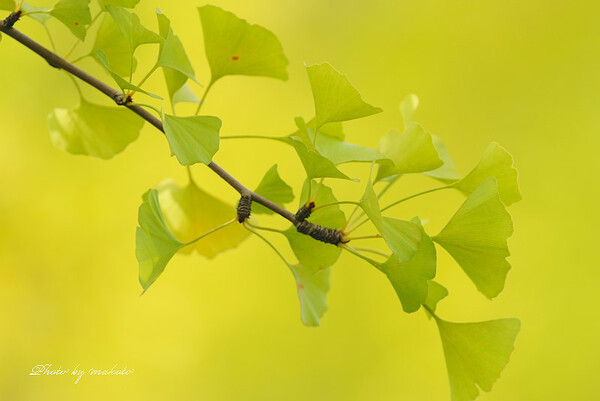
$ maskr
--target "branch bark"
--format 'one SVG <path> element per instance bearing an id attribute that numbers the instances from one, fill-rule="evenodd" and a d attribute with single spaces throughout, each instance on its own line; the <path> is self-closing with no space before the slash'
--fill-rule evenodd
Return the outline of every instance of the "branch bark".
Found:
<path id="1" fill-rule="evenodd" d="M 114 88 L 88 73 L 45 47 L 11 26 L 17 21 L 7 23 L 8 17 L 7 20 L 0 20 L 0 31 L 16 40 L 46 60 L 52 67 L 63 70 L 69 73 L 90 85 L 111 98 L 117 105 L 126 107 L 137 114 L 164 134 L 163 122 L 157 117 L 142 107 L 128 104 L 121 91 Z M 297 227 L 299 222 L 293 213 L 278 205 L 264 197 L 254 192 L 246 187 L 219 165 L 212 160 L 207 166 L 233 188 L 242 195 L 247 194 L 251 196 L 253 201 L 258 203 L 266 207 L 285 218 Z"/>

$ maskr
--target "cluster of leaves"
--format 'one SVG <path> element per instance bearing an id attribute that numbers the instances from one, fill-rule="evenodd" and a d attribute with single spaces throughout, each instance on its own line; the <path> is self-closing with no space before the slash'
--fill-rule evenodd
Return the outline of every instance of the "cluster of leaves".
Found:
<path id="1" fill-rule="evenodd" d="M 297 131 L 281 137 L 251 137 L 279 141 L 295 150 L 307 176 L 299 199 L 299 206 L 311 205 L 310 222 L 342 231 L 344 240 L 337 246 L 319 242 L 297 231 L 293 224 L 287 230 L 257 226 L 256 217 L 274 211 L 253 202 L 251 220 L 237 225 L 234 207 L 210 195 L 190 178 L 188 186 L 180 187 L 168 179 L 143 195 L 136 236 L 136 256 L 139 262 L 139 280 L 145 292 L 157 280 L 174 254 L 196 252 L 208 258 L 239 245 L 251 232 L 267 243 L 281 258 L 295 278 L 303 324 L 317 326 L 327 309 L 326 299 L 331 270 L 343 249 L 373 266 L 387 276 L 405 312 L 412 313 L 422 308 L 437 324 L 446 357 L 453 401 L 472 400 L 480 390 L 489 391 L 509 359 L 520 324 L 515 318 L 473 323 L 454 323 L 441 319 L 436 313 L 437 303 L 449 294 L 436 280 L 436 243 L 451 255 L 483 295 L 492 300 L 502 291 L 509 268 L 507 240 L 513 233 L 512 221 L 506 207 L 521 199 L 511 154 L 493 142 L 473 169 L 461 178 L 441 140 L 412 120 L 419 100 L 412 94 L 401 103 L 404 131 L 393 130 L 382 137 L 377 150 L 346 142 L 341 123 L 375 114 L 383 110 L 366 103 L 345 76 L 326 63 L 306 67 L 314 99 L 315 117 L 309 120 L 296 118 Z M 286 80 L 288 61 L 276 36 L 262 26 L 253 25 L 218 7 L 208 5 L 198 8 L 211 75 L 201 101 L 187 82 L 196 81 L 194 69 L 167 17 L 157 10 L 158 33 L 144 27 L 137 15 L 127 9 L 135 7 L 140 0 L 98 0 L 96 17 L 91 17 L 89 0 L 60 0 L 49 10 L 7 0 L 0 0 L 0 9 L 20 10 L 45 25 L 52 16 L 69 28 L 79 41 L 84 41 L 91 24 L 101 21 L 87 56 L 95 58 L 122 90 L 125 98 L 131 100 L 134 93 L 162 100 L 142 87 L 155 71 L 162 69 L 173 114 L 158 111 L 171 152 L 183 166 L 210 163 L 219 149 L 221 120 L 214 116 L 198 115 L 205 97 L 217 80 L 232 75 L 260 76 Z M 79 104 L 71 109 L 56 109 L 47 117 L 53 144 L 67 152 L 108 159 L 121 152 L 138 137 L 144 121 L 128 110 L 91 103 L 82 96 Z M 416 196 L 443 189 L 457 189 L 467 198 L 440 233 L 430 235 L 419 217 L 403 220 L 383 214 L 390 208 Z M 338 200 L 324 179 L 353 180 L 340 169 L 340 164 L 363 162 L 372 169 L 360 200 Z M 406 174 L 425 174 L 443 185 L 380 207 L 380 196 Z M 279 176 L 277 165 L 272 165 L 254 191 L 282 206 L 295 200 L 292 188 Z M 139 45 L 157 45 L 157 60 L 138 84 L 132 82 L 134 71 L 139 67 L 134 54 Z M 378 232 L 370 238 L 382 238 L 390 253 L 353 245 L 363 237 L 350 234 L 367 222 Z M 289 262 L 261 231 L 273 232 L 286 238 L 297 261 Z M 180 102 L 198 103 L 197 115 L 175 116 L 175 105 Z M 355 210 L 347 217 L 340 204 L 354 204 Z M 383 190 L 376 194 L 375 186 L 383 186 Z"/>

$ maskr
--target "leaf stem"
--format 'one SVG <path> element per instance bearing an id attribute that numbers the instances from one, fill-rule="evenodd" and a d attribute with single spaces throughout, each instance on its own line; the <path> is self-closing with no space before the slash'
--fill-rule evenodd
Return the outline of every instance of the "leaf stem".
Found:
<path id="1" fill-rule="evenodd" d="M 292 266 L 285 258 L 277 248 L 265 237 L 256 231 L 248 227 L 248 223 L 244 221 L 244 227 L 249 231 L 260 238 L 270 246 L 271 248 L 281 259 L 290 269 Z"/>
<path id="2" fill-rule="evenodd" d="M 368 252 L 376 254 L 384 257 L 387 258 L 391 257 L 391 254 L 388 254 L 384 252 L 373 248 L 359 247 L 355 247 L 354 249 L 358 251 Z"/>
<path id="3" fill-rule="evenodd" d="M 345 250 L 358 257 L 366 261 L 370 264 L 377 268 L 378 270 L 382 270 L 381 267 L 381 263 L 378 262 L 366 256 L 347 244 L 341 244 L 340 247 Z"/>
<path id="4" fill-rule="evenodd" d="M 81 41 L 77 39 L 69 51 L 65 54 L 64 58 L 67 59 L 73 52 Z M 97 15 L 93 18 L 88 28 L 88 29 L 92 26 L 102 13 L 102 11 L 99 11 Z"/>
<path id="5" fill-rule="evenodd" d="M 210 90 L 215 82 L 211 78 L 211 81 L 208 86 L 207 86 L 201 99 L 196 110 L 195 115 L 197 116 L 199 113 L 203 105 Z"/>
<path id="6" fill-rule="evenodd" d="M 214 228 L 206 232 L 193 240 L 188 242 L 184 244 L 184 246 L 188 246 L 193 244 L 211 234 L 226 227 L 236 221 L 236 218 L 233 219 Z"/>
<path id="7" fill-rule="evenodd" d="M 443 187 L 439 187 L 424 191 L 417 193 L 394 202 L 381 209 L 382 212 L 396 205 L 401 203 L 419 196 L 438 191 L 445 189 L 451 188 L 453 186 L 441 186 Z"/>
<path id="8" fill-rule="evenodd" d="M 245 225 L 246 224 L 255 229 L 266 231 L 274 232 L 282 234 L 284 233 L 284 231 L 279 229 L 268 227 L 266 227 L 255 225 L 247 221 L 246 221 Z"/>
<path id="9" fill-rule="evenodd" d="M 381 234 L 370 234 L 372 235 L 354 236 L 355 237 L 349 236 L 344 236 L 344 241 L 360 240 L 365 239 L 373 239 L 382 238 Z"/>
<path id="10" fill-rule="evenodd" d="M 159 67 L 158 64 L 155 64 L 153 68 L 148 72 L 136 86 L 141 87 Z"/>
<path id="11" fill-rule="evenodd" d="M 317 206 L 314 208 L 313 208 L 312 212 L 314 212 L 320 209 L 332 206 L 345 204 L 360 205 L 360 203 L 355 201 L 335 201 L 337 202 L 333 202 Z"/>

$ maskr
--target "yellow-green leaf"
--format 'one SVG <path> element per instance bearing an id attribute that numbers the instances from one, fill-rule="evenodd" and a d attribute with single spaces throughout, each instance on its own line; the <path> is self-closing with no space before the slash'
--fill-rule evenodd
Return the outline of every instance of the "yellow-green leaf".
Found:
<path id="1" fill-rule="evenodd" d="M 500 198 L 496 180 L 493 176 L 483 182 L 466 200 L 441 232 L 433 239 L 448 251 L 474 283 L 480 292 L 491 299 L 498 295 L 503 289 L 507 273 L 511 266 L 506 259 L 510 254 L 507 244 L 507 238 L 513 234 L 513 227 L 511 218 Z"/>
<path id="2" fill-rule="evenodd" d="M 423 304 L 426 308 L 424 309 L 429 319 L 432 317 L 431 313 L 435 313 L 438 303 L 443 299 L 448 296 L 448 291 L 445 287 L 438 283 L 434 281 L 429 281 L 428 286 L 428 291 L 427 296 Z"/>
<path id="3" fill-rule="evenodd" d="M 441 139 L 437 136 L 432 134 L 433 144 L 438 153 L 439 157 L 442 161 L 443 165 L 436 169 L 429 171 L 422 173 L 440 181 L 448 184 L 456 181 L 460 178 L 460 174 L 456 171 L 455 166 L 450 155 Z"/>
<path id="4" fill-rule="evenodd" d="M 395 290 L 405 312 L 410 313 L 417 311 L 427 298 L 428 292 L 428 281 L 434 278 L 436 273 L 436 251 L 433 242 L 425 232 L 418 217 L 411 220 L 418 226 L 421 232 L 421 239 L 418 245 L 418 249 L 414 254 L 411 259 L 403 263 L 398 262 L 398 256 L 392 255 L 385 263 L 381 264 L 381 269 L 387 276 Z"/>
<path id="5" fill-rule="evenodd" d="M 315 106 L 315 123 L 318 131 L 323 124 L 346 121 L 368 116 L 381 112 L 381 109 L 364 102 L 360 94 L 351 84 L 346 76 L 340 73 L 327 63 L 315 65 L 306 67 L 313 94 Z"/>
<path id="6" fill-rule="evenodd" d="M 48 121 L 51 139 L 54 145 L 70 153 L 88 155 L 104 159 L 108 159 L 121 152 L 131 143 L 136 140 L 143 125 L 144 120 L 125 108 L 101 106 L 82 99 L 79 105 L 71 109 L 56 109 L 49 114 Z"/>
<path id="7" fill-rule="evenodd" d="M 322 156 L 329 160 L 336 165 L 351 162 L 370 162 L 386 158 L 376 150 L 343 141 L 344 135 L 341 129 L 341 123 L 332 123 L 321 129 L 319 133 L 316 137 L 316 144 L 312 145 L 315 140 L 314 119 L 306 124 L 302 118 L 296 118 L 296 123 L 299 129 L 288 137 L 300 138 L 309 148 L 313 148 Z"/>
<path id="8" fill-rule="evenodd" d="M 96 35 L 95 41 L 92 50 L 90 54 L 98 61 L 102 64 L 105 65 L 97 56 L 96 50 L 100 50 L 105 54 L 107 62 L 113 72 L 120 76 L 128 76 L 136 69 L 137 63 L 136 57 L 131 57 L 131 53 L 129 47 L 129 43 L 110 15 L 105 15 Z M 133 61 L 133 71 L 131 65 Z"/>
<path id="9" fill-rule="evenodd" d="M 139 265 L 139 280 L 145 292 L 160 275 L 167 264 L 177 251 L 185 245 L 173 235 L 167 226 L 162 212 L 158 197 L 158 192 L 154 189 L 147 192 L 143 195 L 143 202 L 139 209 L 138 216 L 138 226 L 136 230 L 136 255 Z"/>
<path id="10" fill-rule="evenodd" d="M 507 364 L 514 349 L 514 342 L 520 329 L 520 321 L 514 318 L 472 323 L 456 323 L 443 320 L 436 316 L 436 320 L 438 327 L 444 351 L 449 379 L 452 401 L 471 401 L 477 397 L 480 389 L 487 392 L 491 391 L 493 385 Z"/>
<path id="11" fill-rule="evenodd" d="M 219 133 L 221 126 L 221 121 L 217 117 L 209 116 L 199 116 L 181 117 L 165 115 L 163 120 L 165 133 L 171 150 L 171 154 L 176 156 L 179 161 L 182 165 L 192 165 L 198 163 L 210 164 L 212 158 L 219 148 Z"/>
<path id="12" fill-rule="evenodd" d="M 145 44 L 157 43 L 161 43 L 165 40 L 161 36 L 145 28 L 141 23 L 139 18 L 136 14 L 128 12 L 128 11 L 121 7 L 106 6 L 106 8 L 125 37 L 129 46 L 130 53 L 132 56 L 138 46 Z"/>
<path id="13" fill-rule="evenodd" d="M 159 184 L 157 188 L 162 209 L 167 224 L 172 233 L 183 241 L 188 242 L 236 217 L 235 207 L 227 204 L 209 194 L 200 188 L 192 181 L 184 187 L 179 187 L 171 180 L 166 180 Z M 234 223 L 213 233 L 199 241 L 182 249 L 181 253 L 188 254 L 194 251 L 210 259 L 222 252 L 236 247 L 250 234 L 241 225 Z"/>
<path id="14" fill-rule="evenodd" d="M 106 6 L 120 7 L 129 8 L 133 8 L 141 1 L 139 0 L 98 0 L 99 5 L 102 10 L 106 10 Z"/>
<path id="15" fill-rule="evenodd" d="M 279 175 L 277 168 L 277 164 L 274 164 L 267 172 L 257 187 L 254 192 L 265 197 L 278 205 L 282 206 L 294 200 L 294 196 L 292 188 L 283 181 Z M 275 214 L 272 210 L 265 207 L 253 201 L 252 206 L 252 213 L 257 214 Z"/>
<path id="16" fill-rule="evenodd" d="M 518 183 L 518 173 L 513 164 L 513 159 L 511 154 L 507 150 L 496 143 L 491 143 L 486 150 L 482 158 L 476 167 L 466 176 L 461 180 L 454 184 L 454 187 L 467 194 L 472 193 L 483 182 L 489 177 L 495 177 L 498 183 L 498 189 L 502 200 L 507 206 L 521 200 L 521 196 Z"/>
<path id="17" fill-rule="evenodd" d="M 419 226 L 413 222 L 404 221 L 388 217 L 382 217 L 377 197 L 374 191 L 371 180 L 369 179 L 366 186 L 360 205 L 375 227 L 384 239 L 394 254 L 393 256 L 400 263 L 408 262 L 419 248 L 419 245 L 422 239 L 422 231 Z"/>
<path id="18" fill-rule="evenodd" d="M 350 180 L 352 179 L 340 171 L 333 162 L 313 150 L 308 148 L 300 139 L 288 138 L 288 142 L 294 147 L 301 161 L 309 179 L 323 177 L 345 179 Z"/>
<path id="19" fill-rule="evenodd" d="M 301 308 L 301 318 L 303 323 L 308 326 L 320 326 L 320 321 L 327 309 L 326 297 L 330 287 L 329 279 L 331 269 L 330 267 L 315 271 L 301 264 L 289 265 L 296 280 L 297 290 Z"/>
<path id="20" fill-rule="evenodd" d="M 83 41 L 86 38 L 87 28 L 92 21 L 89 8 L 89 4 L 90 0 L 59 0 L 48 13 L 60 21 L 79 39 Z"/>
<path id="21" fill-rule="evenodd" d="M 283 53 L 282 47 L 276 36 L 264 27 L 257 25 L 253 25 L 229 12 L 211 4 L 198 8 L 203 28 L 206 55 L 211 69 L 213 83 L 223 76 L 236 75 L 263 76 L 286 80 L 288 76 L 286 69 L 289 62 Z"/>
<path id="22" fill-rule="evenodd" d="M 417 173 L 433 170 L 441 167 L 443 163 L 433 143 L 433 139 L 430 133 L 426 132 L 420 124 L 410 123 L 403 134 L 395 130 L 391 131 L 380 140 L 379 151 L 390 160 L 381 164 L 378 173 L 377 180 L 396 174 Z"/>
<path id="23" fill-rule="evenodd" d="M 129 90 L 145 94 L 151 97 L 158 99 L 162 99 L 161 97 L 152 93 L 146 91 L 139 87 L 128 82 L 119 75 L 113 71 L 105 53 L 101 50 L 96 50 L 95 55 L 98 61 L 104 66 L 107 71 L 113 78 L 119 87 L 124 91 Z"/>
<path id="24" fill-rule="evenodd" d="M 160 35 L 164 38 L 164 43 L 161 43 L 157 65 L 166 68 L 176 71 L 195 81 L 195 73 L 192 65 L 188 58 L 182 43 L 180 39 L 175 35 L 170 25 L 170 20 L 159 10 L 157 10 L 157 15 Z"/>

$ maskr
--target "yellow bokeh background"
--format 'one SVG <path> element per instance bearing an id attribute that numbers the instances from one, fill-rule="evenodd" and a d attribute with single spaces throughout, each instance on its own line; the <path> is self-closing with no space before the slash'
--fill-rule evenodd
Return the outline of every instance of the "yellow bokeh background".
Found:
<path id="1" fill-rule="evenodd" d="M 343 255 L 332 272 L 329 309 L 319 329 L 302 326 L 293 277 L 279 259 L 256 237 L 210 261 L 198 256 L 176 256 L 153 287 L 141 298 L 134 251 L 136 219 L 142 193 L 168 177 L 184 185 L 187 174 L 169 154 L 165 138 L 147 124 L 139 140 L 109 162 L 69 155 L 51 145 L 45 117 L 55 107 L 71 107 L 78 99 L 70 79 L 4 34 L 0 47 L 0 400 L 427 400 L 449 400 L 449 391 L 442 350 L 435 325 L 421 312 L 406 316 L 385 276 L 350 255 Z M 440 315 L 452 321 L 474 321 L 513 316 L 521 319 L 522 327 L 512 359 L 491 393 L 481 395 L 480 400 L 600 400 L 595 378 L 600 369 L 600 325 L 596 316 L 600 272 L 597 259 L 600 125 L 600 1 L 303 0 L 213 0 L 215 4 L 276 32 L 290 61 L 290 81 L 232 76 L 217 83 L 203 111 L 222 118 L 224 134 L 284 135 L 294 130 L 293 117 L 313 117 L 312 97 L 303 65 L 326 61 L 347 74 L 366 100 L 385 109 L 384 114 L 344 124 L 349 141 L 374 147 L 387 129 L 402 126 L 398 102 L 411 91 L 422 101 L 415 118 L 429 130 L 442 137 L 462 174 L 476 163 L 489 142 L 496 141 L 514 153 L 524 200 L 510 208 L 517 229 L 510 241 L 512 267 L 504 292 L 491 303 L 483 297 L 444 251 L 439 249 L 438 279 L 450 290 L 450 297 L 439 305 Z M 293 151 L 279 143 L 224 140 L 215 160 L 252 188 L 271 165 L 278 162 L 281 175 L 300 193 L 303 171 Z M 209 78 L 195 1 L 147 1 L 137 7 L 145 26 L 156 28 L 154 9 L 160 6 L 185 44 L 201 84 Z M 463 201 L 461 194 L 443 191 L 412 201 L 394 210 L 395 216 L 428 218 L 428 230 L 435 234 Z M 83 377 L 77 385 L 71 377 L 29 377 L 32 366 L 48 363 L 61 368 L 109 369 L 116 364 L 136 369 L 129 377 Z M 192 169 L 201 186 L 233 205 L 237 194 L 202 165 Z M 423 176 L 404 179 L 384 198 L 389 200 L 437 185 Z M 362 185 L 328 180 L 340 198 L 359 198 Z M 65 53 L 74 39 L 60 24 L 50 22 L 60 53 Z M 41 25 L 25 19 L 16 27 L 45 44 L 49 44 Z M 149 67 L 156 48 L 140 49 L 140 65 Z M 356 165 L 343 170 L 364 180 L 368 165 Z M 149 88 L 165 93 L 161 74 L 150 79 Z M 87 58 L 80 66 L 99 73 L 98 65 Z M 260 221 L 282 227 L 286 224 L 275 217 Z M 88 99 L 110 103 L 86 88 Z"/>

